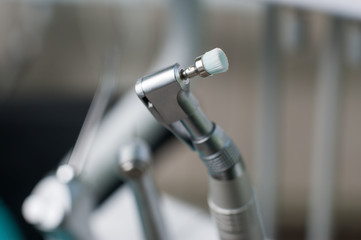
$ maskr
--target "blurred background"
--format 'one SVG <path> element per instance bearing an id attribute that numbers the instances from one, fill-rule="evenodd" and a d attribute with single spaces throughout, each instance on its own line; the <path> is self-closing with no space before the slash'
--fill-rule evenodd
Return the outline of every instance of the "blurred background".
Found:
<path id="1" fill-rule="evenodd" d="M 104 52 L 116 45 L 120 57 L 117 96 L 121 96 L 134 86 L 137 79 L 147 73 L 165 44 L 165 37 L 169 28 L 167 24 L 176 11 L 184 11 L 184 19 L 191 19 L 198 28 L 196 32 L 190 31 L 188 36 L 193 45 L 192 59 L 215 47 L 221 47 L 228 56 L 230 67 L 228 73 L 213 78 L 194 80 L 193 90 L 206 114 L 232 137 L 240 149 L 256 191 L 266 229 L 273 239 L 361 239 L 361 182 L 359 177 L 361 169 L 361 25 L 356 13 L 360 3 L 353 5 L 346 1 L 344 7 L 333 7 L 325 0 L 314 8 L 286 1 L 262 2 L 226 0 L 184 1 L 184 9 L 172 1 L 141 0 L 135 1 L 0 1 L 0 210 L 5 222 L 12 222 L 17 239 L 41 239 L 39 234 L 22 219 L 21 204 L 41 178 L 54 169 L 75 143 L 103 69 Z M 207 172 L 197 155 L 176 139 L 171 138 L 156 148 L 154 170 L 156 182 L 161 190 L 207 211 Z M 317 229 L 323 229 L 325 238 L 315 238 Z M 178 48 L 188 48 L 180 43 Z M 355 6 L 348 12 L 347 6 Z M 193 62 L 181 62 L 182 66 Z"/>

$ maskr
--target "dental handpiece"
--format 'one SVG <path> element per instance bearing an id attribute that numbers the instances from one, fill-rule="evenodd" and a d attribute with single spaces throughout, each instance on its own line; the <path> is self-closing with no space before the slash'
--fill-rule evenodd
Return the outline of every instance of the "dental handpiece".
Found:
<path id="1" fill-rule="evenodd" d="M 117 164 L 119 168 L 120 177 L 129 185 L 134 195 L 139 215 L 143 230 L 144 239 L 149 240 L 165 240 L 169 239 L 166 225 L 161 212 L 158 192 L 156 186 L 150 171 L 150 151 L 148 145 L 142 140 L 138 139 L 122 145 L 119 151 Z"/>
<path id="2" fill-rule="evenodd" d="M 228 60 L 222 49 L 216 48 L 195 59 L 195 65 L 182 69 L 178 63 L 150 75 L 144 76 L 137 81 L 135 89 L 138 96 L 155 118 L 193 150 L 198 152 L 199 156 L 208 169 L 209 181 L 209 191 L 208 204 L 216 223 L 220 238 L 224 240 L 249 239 L 256 240 L 265 238 L 254 195 L 240 152 L 231 139 L 223 131 L 219 126 L 209 120 L 201 109 L 196 99 L 190 90 L 190 83 L 189 79 L 198 75 L 204 77 L 228 71 Z"/>

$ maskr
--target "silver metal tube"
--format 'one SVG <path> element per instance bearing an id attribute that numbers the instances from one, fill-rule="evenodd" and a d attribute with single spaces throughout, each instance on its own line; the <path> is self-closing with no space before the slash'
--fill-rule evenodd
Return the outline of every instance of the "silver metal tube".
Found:
<path id="1" fill-rule="evenodd" d="M 140 140 L 136 140 L 121 147 L 120 146 L 118 163 L 121 177 L 127 182 L 133 191 L 140 219 L 143 229 L 144 239 L 151 240 L 165 240 L 169 239 L 167 228 L 160 209 L 160 203 L 157 189 L 150 171 L 150 151 L 146 143 Z"/>
<path id="2" fill-rule="evenodd" d="M 259 221 L 257 204 L 247 175 L 243 168 L 242 175 L 235 179 L 230 181 L 222 181 L 209 177 L 209 196 L 208 203 L 213 216 L 216 221 L 221 239 L 227 240 L 250 239 L 264 239 L 262 227 Z"/>
<path id="3" fill-rule="evenodd" d="M 295 53 L 303 48 L 307 42 L 307 24 L 306 19 L 308 19 L 307 13 L 305 11 L 298 9 L 282 9 L 280 12 L 281 21 L 280 22 L 281 30 L 280 28 L 281 38 L 280 37 L 282 50 L 285 50 L 290 53 Z"/>
<path id="4" fill-rule="evenodd" d="M 223 240 L 249 239 L 256 240 L 265 238 L 261 221 L 258 214 L 257 204 L 254 195 L 243 161 L 238 149 L 230 138 L 216 124 L 213 131 L 208 135 L 193 142 L 194 146 L 203 162 L 208 167 L 209 175 L 209 192 L 208 203 L 212 214 L 216 222 L 220 238 Z"/>
<path id="5" fill-rule="evenodd" d="M 346 42 L 345 47 L 348 65 L 354 68 L 360 67 L 361 63 L 361 26 L 360 22 L 353 22 L 349 21 L 351 22 L 347 22 L 347 26 L 344 28 L 346 37 L 345 42 Z"/>
<path id="6" fill-rule="evenodd" d="M 340 115 L 340 97 L 341 91 L 340 84 L 342 68 L 341 67 L 341 20 L 339 19 L 331 18 L 328 33 L 322 46 L 316 85 L 316 93 L 315 114 L 313 148 L 311 171 L 311 179 L 309 205 L 307 228 L 307 240 L 325 240 L 332 239 L 333 230 L 335 185 L 336 176 L 335 172 L 337 156 L 337 151 L 339 144 L 339 137 L 338 130 Z"/>
<path id="7" fill-rule="evenodd" d="M 261 61 L 260 69 L 261 75 L 258 79 L 257 90 L 257 97 L 255 133 L 255 183 L 255 187 L 260 206 L 261 215 L 264 222 L 265 231 L 271 239 L 276 238 L 277 214 L 277 202 L 278 188 L 277 180 L 278 176 L 279 142 L 280 123 L 279 118 L 280 114 L 279 89 L 279 59 L 278 32 L 279 28 L 277 19 L 278 13 L 277 6 L 268 5 L 265 10 L 263 31 L 264 31 Z"/>
<path id="8" fill-rule="evenodd" d="M 76 174 L 79 174 L 82 170 L 88 156 L 89 150 L 91 146 L 96 135 L 97 130 L 109 101 L 113 95 L 114 90 L 116 86 L 117 78 L 116 69 L 118 65 L 119 61 L 118 56 L 116 51 L 112 51 L 106 55 L 104 63 L 104 71 L 101 78 L 85 119 L 77 140 L 75 144 L 72 152 L 68 161 L 68 163 L 74 170 Z"/>

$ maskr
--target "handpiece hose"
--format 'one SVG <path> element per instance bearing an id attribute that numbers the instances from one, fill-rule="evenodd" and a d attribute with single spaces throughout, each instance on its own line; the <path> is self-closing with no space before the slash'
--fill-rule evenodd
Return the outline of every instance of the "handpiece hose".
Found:
<path id="1" fill-rule="evenodd" d="M 238 149 L 230 138 L 223 131 L 220 127 L 210 121 L 202 111 L 196 99 L 191 92 L 189 78 L 199 75 L 203 77 L 227 71 L 228 67 L 228 61 L 223 51 L 217 48 L 196 58 L 194 66 L 183 69 L 177 64 L 150 75 L 144 77 L 138 80 L 135 88 L 138 96 L 157 120 L 170 130 L 173 134 L 186 143 L 189 147 L 198 152 L 200 157 L 209 170 L 209 192 L 208 205 L 217 224 L 219 235 L 222 240 L 238 240 L 249 239 L 253 240 L 264 239 L 264 235 L 258 215 L 253 191 L 248 178 L 242 158 Z"/>

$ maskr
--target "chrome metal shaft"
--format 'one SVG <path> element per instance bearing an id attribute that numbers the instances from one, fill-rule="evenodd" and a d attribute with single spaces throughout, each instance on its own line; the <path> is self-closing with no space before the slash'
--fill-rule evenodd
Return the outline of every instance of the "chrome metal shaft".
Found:
<path id="1" fill-rule="evenodd" d="M 158 192 L 150 172 L 150 152 L 147 144 L 143 141 L 139 140 L 135 140 L 135 141 L 125 145 L 120 148 L 119 153 L 118 164 L 121 176 L 129 185 L 133 191 L 141 223 L 143 228 L 144 238 L 148 240 L 165 240 L 169 239 L 167 229 L 160 209 Z"/>

